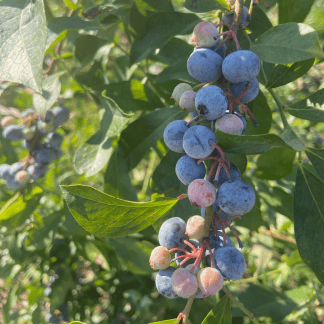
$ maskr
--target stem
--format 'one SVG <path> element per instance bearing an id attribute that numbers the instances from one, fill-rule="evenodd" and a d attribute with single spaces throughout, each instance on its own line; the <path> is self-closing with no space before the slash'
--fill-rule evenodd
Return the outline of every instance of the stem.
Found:
<path id="1" fill-rule="evenodd" d="M 235 33 L 237 33 L 242 22 L 242 14 L 243 4 L 243 0 L 236 0 L 235 4 L 235 8 L 234 21 L 233 25 Z"/>
<path id="2" fill-rule="evenodd" d="M 285 130 L 289 130 L 290 128 L 290 126 L 285 116 L 283 109 L 284 109 L 284 105 L 276 94 L 273 89 L 269 88 L 267 88 L 267 89 L 273 98 L 276 103 L 278 107 L 279 112 L 283 123 L 284 129 Z M 263 78 L 266 84 L 268 82 L 263 66 L 263 64 L 261 64 L 260 70 Z"/>
<path id="3" fill-rule="evenodd" d="M 223 287 L 222 289 L 225 293 L 234 303 L 240 310 L 248 316 L 253 323 L 258 324 L 259 324 L 257 320 L 254 318 L 254 314 L 253 314 L 249 311 L 241 304 L 237 301 L 226 287 Z"/>
<path id="4" fill-rule="evenodd" d="M 183 319 L 183 324 L 189 324 L 189 314 L 194 300 L 196 295 L 196 292 L 193 296 L 189 297 L 187 303 L 183 312 L 182 312 L 184 316 Z"/>
<path id="5" fill-rule="evenodd" d="M 291 238 L 279 233 L 270 231 L 271 230 L 263 230 L 259 229 L 259 233 L 267 235 L 290 243 L 296 244 L 296 240 L 293 238 Z"/>

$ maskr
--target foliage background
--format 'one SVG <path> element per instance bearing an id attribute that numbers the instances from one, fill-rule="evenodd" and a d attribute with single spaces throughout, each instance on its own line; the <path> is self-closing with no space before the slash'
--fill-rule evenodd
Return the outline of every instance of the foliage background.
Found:
<path id="1" fill-rule="evenodd" d="M 56 102 L 65 104 L 72 111 L 72 117 L 63 127 L 64 136 L 63 157 L 51 166 L 46 178 L 27 187 L 24 197 L 15 196 L 0 182 L 0 285 L 0 323 L 62 323 L 78 320 L 88 323 L 142 324 L 176 317 L 185 305 L 185 299 L 168 300 L 157 293 L 154 283 L 154 273 L 148 263 L 150 252 L 158 244 L 157 231 L 163 220 L 176 215 L 186 219 L 200 212 L 186 200 L 180 201 L 152 225 L 139 232 L 121 238 L 90 234 L 79 225 L 67 207 L 59 185 L 89 185 L 112 196 L 132 201 L 144 202 L 159 199 L 159 195 L 174 198 L 187 190 L 176 178 L 174 168 L 179 155 L 168 151 L 162 140 L 163 130 L 170 121 L 186 117 L 169 97 L 178 82 L 196 83 L 187 73 L 186 60 L 194 48 L 187 42 L 195 25 L 201 19 L 217 23 L 221 16 L 220 10 L 194 14 L 185 9 L 181 0 L 97 0 L 45 0 L 47 39 L 43 69 L 43 86 L 51 95 L 49 100 L 40 99 L 35 93 L 41 79 L 41 75 L 28 85 L 20 74 L 6 76 L 0 86 L 0 105 L 21 110 L 35 106 L 41 110 Z M 303 221 L 293 197 L 305 198 L 304 207 L 313 215 L 317 214 L 316 233 L 312 224 L 300 224 L 306 234 L 297 232 L 306 240 L 318 239 L 313 246 L 299 243 L 299 249 L 309 251 L 310 264 L 317 269 L 323 269 L 324 224 L 323 219 L 323 150 L 297 154 L 292 148 L 277 146 L 260 155 L 226 153 L 228 157 L 244 171 L 244 179 L 255 187 L 258 199 L 255 208 L 241 221 L 236 221 L 236 226 L 244 245 L 242 252 L 247 262 L 247 271 L 243 279 L 229 283 L 229 288 L 242 304 L 258 317 L 259 323 L 318 323 L 324 320 L 324 295 L 322 274 L 316 276 L 301 258 L 296 245 L 294 223 Z M 287 73 L 288 66 L 277 66 L 278 72 L 274 74 L 272 62 L 263 64 L 270 82 L 260 79 L 262 92 L 251 105 L 260 124 L 256 130 L 249 120 L 247 135 L 277 134 L 281 136 L 284 131 L 276 103 L 266 87 L 271 88 L 288 107 L 286 111 L 293 113 L 291 105 L 316 92 L 318 96 L 310 102 L 321 111 L 306 111 L 307 116 L 317 114 L 312 120 L 298 118 L 286 113 L 289 125 L 308 147 L 319 150 L 323 149 L 323 83 L 324 63 L 311 58 L 295 64 Z M 304 22 L 317 30 L 322 48 L 324 41 L 324 0 L 269 0 L 271 9 L 267 11 L 262 3 L 254 10 L 249 30 L 253 41 L 273 26 L 289 22 Z M 10 143 L 1 137 L 0 163 L 13 163 L 27 154 L 19 145 Z M 221 297 L 217 296 L 194 302 L 190 317 L 192 323 L 200 323 Z M 232 307 L 233 324 L 250 322 L 237 308 Z M 17 6 L 42 5 L 41 0 L 17 1 Z M 224 147 L 230 148 L 237 139 L 222 138 Z M 306 179 L 311 185 L 313 196 L 304 188 Z M 239 143 L 248 152 L 255 144 Z M 2 0 L 0 6 L 10 6 L 10 1 Z M 2 54 L 9 56 L 10 50 L 2 47 Z M 240 34 L 243 47 L 248 44 Z M 68 186 L 64 196 L 69 200 Z"/>

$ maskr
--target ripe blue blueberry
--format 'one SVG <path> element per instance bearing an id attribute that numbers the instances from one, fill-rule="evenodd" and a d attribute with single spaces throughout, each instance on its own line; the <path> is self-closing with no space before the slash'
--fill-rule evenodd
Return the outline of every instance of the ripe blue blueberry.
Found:
<path id="1" fill-rule="evenodd" d="M 239 180 L 241 179 L 241 175 L 239 170 L 231 161 L 230 166 L 228 169 L 230 175 L 230 179 L 228 176 L 224 168 L 221 168 L 218 178 L 218 180 L 215 176 L 214 182 L 217 187 L 221 186 L 224 183 L 228 181 L 232 181 Z"/>
<path id="2" fill-rule="evenodd" d="M 249 15 L 249 10 L 247 7 L 243 6 L 242 11 L 241 17 L 242 21 L 242 24 L 245 29 L 249 24 L 251 20 L 250 16 Z M 234 18 L 234 13 L 230 14 L 225 14 L 223 18 L 223 21 L 230 24 L 233 24 Z"/>
<path id="3" fill-rule="evenodd" d="M 49 133 L 46 138 L 45 141 L 45 145 L 50 148 L 57 149 L 60 147 L 63 141 L 63 137 L 60 134 L 56 133 Z"/>
<path id="4" fill-rule="evenodd" d="M 14 178 L 11 178 L 7 180 L 7 188 L 10 190 L 16 190 L 21 189 L 24 185 L 22 184 Z"/>
<path id="5" fill-rule="evenodd" d="M 212 85 L 201 88 L 197 93 L 195 101 L 195 106 L 198 113 L 204 117 L 209 120 L 213 120 L 217 119 L 221 117 L 225 114 L 228 107 L 228 103 L 227 98 L 223 90 L 217 86 Z"/>
<path id="6" fill-rule="evenodd" d="M 240 101 L 244 103 L 250 102 L 256 98 L 259 92 L 259 83 L 257 79 L 253 78 L 252 80 L 244 82 L 236 83 L 233 84 L 231 88 L 231 92 L 235 98 L 238 98 L 246 89 L 249 84 L 251 86 L 247 93 L 242 97 Z"/>
<path id="7" fill-rule="evenodd" d="M 57 156 L 55 151 L 50 149 L 42 149 L 33 152 L 33 155 L 36 162 L 42 164 L 48 164 L 53 162 L 53 161 L 57 159 Z"/>
<path id="8" fill-rule="evenodd" d="M 216 143 L 217 139 L 215 134 L 209 127 L 198 125 L 196 125 L 189 128 L 183 137 L 183 148 L 187 155 L 193 158 L 197 159 L 201 159 L 207 157 L 211 154 L 215 147 L 210 143 Z"/>
<path id="9" fill-rule="evenodd" d="M 225 78 L 232 83 L 245 82 L 251 80 L 257 76 L 260 70 L 260 62 L 259 58 L 256 54 L 251 51 L 247 50 L 239 50 L 232 53 L 227 56 L 224 60 L 222 66 L 222 71 Z"/>
<path id="10" fill-rule="evenodd" d="M 194 78 L 199 81 L 204 83 L 208 83 L 216 81 L 220 77 L 222 68 L 222 64 L 223 60 L 219 54 L 210 49 L 200 48 L 202 49 L 198 49 L 191 54 L 187 62 L 187 66 L 189 74 Z"/>
<path id="11" fill-rule="evenodd" d="M 11 165 L 8 177 L 13 178 L 14 178 L 17 172 L 22 171 L 24 167 L 24 163 L 18 162 L 15 163 Z"/>
<path id="12" fill-rule="evenodd" d="M 171 249 L 177 247 L 185 247 L 186 245 L 187 244 L 183 243 L 183 239 L 188 239 L 187 235 L 185 235 L 186 226 L 186 222 L 180 218 L 178 217 L 174 217 L 165 221 L 162 225 L 159 231 L 158 237 L 160 245 L 164 246 L 169 249 Z"/>
<path id="13" fill-rule="evenodd" d="M 220 208 L 225 212 L 232 216 L 237 215 L 241 215 L 249 212 L 253 207 L 255 203 L 255 193 L 253 189 L 250 185 L 245 182 L 241 180 L 236 180 L 232 182 L 226 182 L 221 185 L 218 190 L 216 200 Z"/>
<path id="14" fill-rule="evenodd" d="M 23 129 L 21 126 L 17 125 L 10 125 L 6 127 L 3 130 L 2 136 L 6 139 L 14 142 L 19 141 L 23 139 L 23 135 L 22 131 Z"/>
<path id="15" fill-rule="evenodd" d="M 184 134 L 187 132 L 190 127 L 190 126 L 186 121 L 182 120 L 175 120 L 168 124 L 165 129 L 163 135 L 165 143 L 171 150 L 179 153 L 183 153 L 184 152 L 183 143 Z"/>
<path id="16" fill-rule="evenodd" d="M 67 120 L 69 119 L 69 109 L 64 106 L 57 106 L 52 109 L 51 108 L 52 116 L 52 120 L 50 120 L 54 123 L 55 127 L 57 127 L 61 125 Z"/>
<path id="17" fill-rule="evenodd" d="M 168 298 L 178 298 L 177 294 L 173 292 L 171 284 L 171 278 L 176 268 L 171 266 L 169 268 L 162 270 L 159 271 L 156 277 L 155 281 L 156 287 L 159 293 L 165 297 Z"/>
<path id="18" fill-rule="evenodd" d="M 183 155 L 178 161 L 176 165 L 176 174 L 178 178 L 183 184 L 188 185 L 194 180 L 197 179 L 203 179 L 205 175 L 206 171 L 206 169 L 204 163 L 197 164 L 197 160 L 192 158 L 187 155 Z"/>
<path id="19" fill-rule="evenodd" d="M 241 252 L 237 249 L 233 247 L 224 247 L 213 251 L 214 257 L 216 261 L 216 267 L 221 273 L 225 279 L 232 280 L 236 280 L 240 279 L 244 275 L 246 268 L 245 260 Z"/>
<path id="20" fill-rule="evenodd" d="M 226 55 L 227 48 L 224 42 L 221 46 L 219 46 L 222 42 L 223 41 L 222 39 L 218 39 L 215 45 L 209 48 L 214 51 L 221 56 L 222 59 L 224 59 Z M 195 51 L 201 48 L 207 48 L 205 47 L 195 47 L 194 50 Z"/>
<path id="21" fill-rule="evenodd" d="M 27 169 L 27 171 L 30 175 L 33 180 L 36 181 L 43 177 L 46 173 L 48 169 L 47 165 L 45 164 L 41 164 L 35 163 L 34 165 L 30 165 Z"/>
<path id="22" fill-rule="evenodd" d="M 226 239 L 226 243 L 224 243 L 223 233 L 222 230 L 218 230 L 218 234 L 217 239 L 214 231 L 210 231 L 209 237 L 210 241 L 209 242 L 210 246 L 212 249 L 216 249 L 220 248 L 227 247 L 231 246 L 232 248 L 234 246 L 230 238 L 225 234 Z"/>
<path id="23" fill-rule="evenodd" d="M 10 178 L 10 172 L 11 166 L 7 164 L 3 164 L 1 165 L 0 166 L 0 178 L 2 178 L 6 179 Z"/>

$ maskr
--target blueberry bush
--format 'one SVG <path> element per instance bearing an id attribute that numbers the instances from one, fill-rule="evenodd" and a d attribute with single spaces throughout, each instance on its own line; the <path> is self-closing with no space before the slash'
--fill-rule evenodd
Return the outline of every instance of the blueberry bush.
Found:
<path id="1" fill-rule="evenodd" d="M 84 323 L 93 324 L 137 324 L 322 323 L 324 319 L 324 126 L 324 0 L 65 0 L 1 0 L 0 5 L 0 287 L 0 322 L 6 324 Z"/>

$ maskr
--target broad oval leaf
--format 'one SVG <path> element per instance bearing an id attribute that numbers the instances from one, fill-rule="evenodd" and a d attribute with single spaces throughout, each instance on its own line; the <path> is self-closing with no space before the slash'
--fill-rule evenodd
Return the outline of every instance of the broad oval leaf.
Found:
<path id="1" fill-rule="evenodd" d="M 0 26 L 1 30 L 0 49 L 0 75 L 2 80 L 18 82 L 39 92 L 41 91 L 42 79 L 43 60 L 45 51 L 46 41 L 46 21 L 43 0 L 27 1 L 20 1 L 4 0 L 0 2 Z"/>
<path id="2" fill-rule="evenodd" d="M 235 135 L 224 133 L 218 130 L 216 132 L 217 139 L 217 143 L 225 152 L 234 153 L 239 153 L 249 155 L 261 154 L 266 152 L 270 149 L 274 147 L 289 147 L 280 137 L 274 134 L 254 135 Z"/>
<path id="3" fill-rule="evenodd" d="M 158 48 L 162 48 L 172 36 L 191 34 L 196 24 L 201 20 L 195 15 L 176 12 L 165 12 L 163 13 L 156 13 L 151 16 L 146 23 L 140 38 L 135 40 L 131 49 L 130 59 L 132 64 L 137 63 L 144 59 Z"/>
<path id="4" fill-rule="evenodd" d="M 285 142 L 285 143 L 295 150 L 298 151 L 304 151 L 305 149 L 305 148 L 302 141 L 300 139 L 292 129 L 287 129 L 282 135 L 281 133 L 281 137 Z"/>
<path id="5" fill-rule="evenodd" d="M 273 148 L 259 156 L 257 160 L 257 166 L 255 170 L 255 175 L 261 179 L 278 180 L 290 174 L 293 170 L 293 165 L 295 158 L 296 152 L 289 148 Z"/>
<path id="6" fill-rule="evenodd" d="M 231 301 L 227 295 L 224 295 L 214 308 L 211 310 L 201 324 L 231 324 L 232 322 L 231 306 L 232 306 Z"/>
<path id="7" fill-rule="evenodd" d="M 113 151 L 113 149 L 116 144 L 114 139 L 122 130 L 129 120 L 129 118 L 122 114 L 117 104 L 112 100 L 108 98 L 101 98 L 100 104 L 101 108 L 99 113 L 100 115 L 101 123 L 100 130 L 79 148 L 74 157 L 75 170 L 80 174 L 85 173 L 86 176 L 91 176 L 99 172 L 106 164 L 109 160 Z"/>
<path id="8" fill-rule="evenodd" d="M 279 24 L 281 24 L 289 22 L 303 22 L 306 17 L 310 11 L 312 6 L 314 2 L 314 0 L 286 0 L 284 1 L 279 1 Z"/>
<path id="9" fill-rule="evenodd" d="M 102 237 L 119 237 L 138 232 L 146 228 L 152 224 L 169 210 L 177 203 L 178 199 L 170 199 L 166 198 L 158 201 L 144 202 L 132 202 L 113 197 L 89 186 L 76 185 L 62 187 L 63 194 L 69 209 L 72 214 L 77 221 L 84 229 L 93 234 Z"/>
<path id="10" fill-rule="evenodd" d="M 225 0 L 186 0 L 184 4 L 185 8 L 193 12 L 200 13 L 202 13 L 206 12 L 220 9 L 223 10 L 225 9 L 230 10 L 230 8 L 228 4 Z"/>
<path id="11" fill-rule="evenodd" d="M 285 109 L 288 113 L 298 118 L 309 120 L 317 122 L 324 122 L 324 89 L 321 89 L 316 92 L 312 94 L 308 97 L 296 103 L 291 105 Z"/>
<path id="12" fill-rule="evenodd" d="M 307 73 L 314 63 L 315 59 L 307 59 L 293 64 L 285 65 L 279 64 L 275 67 L 270 76 L 266 85 L 266 88 L 274 88 L 282 86 L 294 81 L 302 76 Z"/>
<path id="13" fill-rule="evenodd" d="M 322 182 L 305 168 L 301 165 L 299 165 L 296 180 L 296 187 L 294 195 L 294 225 L 296 241 L 300 255 L 303 260 L 314 272 L 323 285 L 324 283 L 324 276 L 323 272 L 324 264 L 324 250 L 321 248 L 324 244 L 324 200 L 323 196 L 324 188 L 324 183 Z"/>
<path id="14" fill-rule="evenodd" d="M 256 39 L 251 48 L 251 50 L 259 56 L 260 60 L 271 63 L 279 63 L 286 64 L 313 58 L 323 58 L 324 54 L 320 46 L 317 32 L 311 27 L 307 25 L 299 23 L 287 23 L 285 24 L 279 25 L 272 28 Z"/>
<path id="15" fill-rule="evenodd" d="M 312 148 L 308 148 L 306 151 L 307 156 L 316 170 L 319 176 L 324 183 L 324 150 L 316 149 Z"/>
<path id="16" fill-rule="evenodd" d="M 43 80 L 42 85 L 42 90 L 41 94 L 37 93 L 36 92 L 33 96 L 33 104 L 37 112 L 43 117 L 45 117 L 46 113 L 57 100 L 60 94 L 61 90 L 61 84 L 59 78 L 59 76 L 63 73 L 61 72 L 62 73 L 57 73 L 50 76 Z"/>

